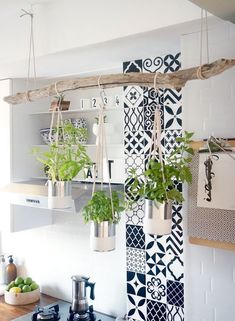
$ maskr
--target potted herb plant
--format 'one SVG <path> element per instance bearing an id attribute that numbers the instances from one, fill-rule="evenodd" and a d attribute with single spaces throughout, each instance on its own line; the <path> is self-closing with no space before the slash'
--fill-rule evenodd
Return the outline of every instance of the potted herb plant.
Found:
<path id="1" fill-rule="evenodd" d="M 59 128 L 59 131 L 63 131 L 63 140 L 54 142 L 49 145 L 49 150 L 43 151 L 37 147 L 32 151 L 37 157 L 38 161 L 43 164 L 43 168 L 45 173 L 48 178 L 48 208 L 66 208 L 71 206 L 71 181 L 79 172 L 89 166 L 91 162 L 86 152 L 85 147 L 80 144 L 79 141 L 82 137 L 87 136 L 87 128 L 76 128 L 70 123 L 66 123 L 63 128 Z M 57 132 L 59 137 L 58 130 Z"/>
<path id="2" fill-rule="evenodd" d="M 146 165 L 146 169 L 143 174 L 138 176 L 134 170 L 132 170 L 130 179 L 131 183 L 131 191 L 135 198 L 136 199 L 141 198 L 145 198 L 145 207 L 144 230 L 146 233 L 159 235 L 170 234 L 171 228 L 172 202 L 182 203 L 184 200 L 182 193 L 177 189 L 176 184 L 178 182 L 184 183 L 185 182 L 190 183 L 192 180 L 192 176 L 189 165 L 192 160 L 193 150 L 190 146 L 191 140 L 193 133 L 185 131 L 183 137 L 176 138 L 176 141 L 180 144 L 170 154 L 165 156 L 165 160 L 161 162 L 155 159 L 150 159 Z"/>
<path id="3" fill-rule="evenodd" d="M 58 111 L 59 108 L 61 111 L 68 110 L 70 105 L 70 101 L 68 101 L 64 100 L 64 94 L 58 94 L 60 95 L 56 95 L 51 103 L 51 105 L 49 111 Z"/>
<path id="4" fill-rule="evenodd" d="M 115 243 L 116 225 L 120 220 L 120 214 L 125 208 L 124 200 L 121 193 L 117 191 L 114 191 L 110 194 L 113 196 L 108 195 L 106 191 L 96 191 L 88 203 L 83 209 L 82 214 L 84 218 L 85 223 L 91 222 L 91 248 L 96 251 L 110 251 L 115 249 Z"/>

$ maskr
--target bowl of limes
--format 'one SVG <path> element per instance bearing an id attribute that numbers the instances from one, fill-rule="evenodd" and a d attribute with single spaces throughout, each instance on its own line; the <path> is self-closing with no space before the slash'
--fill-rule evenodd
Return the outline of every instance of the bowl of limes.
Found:
<path id="1" fill-rule="evenodd" d="M 9 283 L 6 289 L 4 294 L 6 303 L 12 305 L 25 305 L 33 303 L 39 300 L 40 296 L 40 290 L 38 284 L 29 277 L 23 278 L 19 275 L 15 280 Z"/>

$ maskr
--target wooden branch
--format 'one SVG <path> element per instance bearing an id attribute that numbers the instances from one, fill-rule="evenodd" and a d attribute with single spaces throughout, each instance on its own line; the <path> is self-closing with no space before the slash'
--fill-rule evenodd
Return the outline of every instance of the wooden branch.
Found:
<path id="1" fill-rule="evenodd" d="M 100 79 L 100 85 L 104 88 L 109 88 L 123 86 L 135 85 L 140 86 L 153 87 L 155 73 L 135 73 L 131 73 L 103 75 Z M 185 86 L 187 81 L 198 79 L 198 67 L 194 67 L 187 69 L 178 71 L 171 73 L 157 73 L 156 82 L 156 86 L 159 88 L 174 88 L 176 89 Z M 36 100 L 47 97 L 56 95 L 55 85 L 54 83 L 47 86 L 37 89 L 22 93 L 18 93 L 4 98 L 5 101 L 11 104 L 18 104 Z M 92 88 L 98 87 L 98 82 L 99 76 L 92 76 L 94 77 L 79 78 L 68 80 L 61 80 L 56 83 L 57 92 L 61 93 L 73 90 Z M 206 79 L 219 74 L 235 65 L 235 59 L 221 59 L 209 64 L 202 65 L 201 72 L 202 77 Z"/>

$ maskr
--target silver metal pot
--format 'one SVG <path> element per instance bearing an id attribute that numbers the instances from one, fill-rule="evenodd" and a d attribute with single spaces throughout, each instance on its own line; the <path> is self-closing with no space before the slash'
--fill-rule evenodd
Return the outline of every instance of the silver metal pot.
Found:
<path id="1" fill-rule="evenodd" d="M 50 180 L 48 180 L 48 196 L 53 197 L 62 197 L 71 196 L 72 190 L 72 186 L 71 181 L 56 181 L 54 182 Z"/>
<path id="2" fill-rule="evenodd" d="M 91 247 L 94 251 L 98 251 L 102 252 L 114 250 L 115 248 L 116 225 L 116 224 L 113 223 L 109 221 L 104 221 L 100 223 L 99 223 L 92 221 L 91 224 L 91 236 L 90 234 Z"/>
<path id="3" fill-rule="evenodd" d="M 50 180 L 48 180 L 48 208 L 53 209 L 57 209 L 68 208 L 72 206 L 72 182 L 70 181 L 57 181 L 53 182 Z"/>
<path id="4" fill-rule="evenodd" d="M 172 217 L 172 202 L 157 203 L 157 202 L 147 199 L 145 199 L 145 216 L 143 221 L 144 225 L 143 226 L 144 232 L 148 234 L 159 235 L 164 235 L 169 234 L 171 233 Z"/>

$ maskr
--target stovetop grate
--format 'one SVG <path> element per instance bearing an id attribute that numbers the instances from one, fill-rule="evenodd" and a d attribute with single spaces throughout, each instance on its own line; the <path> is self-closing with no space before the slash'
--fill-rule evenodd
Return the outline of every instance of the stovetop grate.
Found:
<path id="1" fill-rule="evenodd" d="M 69 310 L 71 303 L 59 300 L 59 301 L 53 303 L 45 307 L 48 308 L 49 308 L 57 304 L 59 305 L 59 307 L 60 321 L 67 321 L 67 319 L 69 315 Z M 105 321 L 114 321 L 115 319 L 116 318 L 100 313 L 95 311 L 96 319 L 98 321 L 98 320 Z M 11 321 L 32 321 L 32 318 L 33 312 L 32 312 L 17 318 Z"/>

